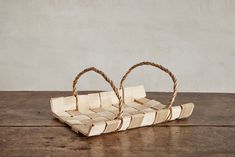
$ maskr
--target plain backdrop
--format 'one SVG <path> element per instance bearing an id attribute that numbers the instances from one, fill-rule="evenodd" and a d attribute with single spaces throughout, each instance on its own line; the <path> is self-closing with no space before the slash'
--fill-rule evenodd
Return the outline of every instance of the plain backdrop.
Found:
<path id="1" fill-rule="evenodd" d="M 179 81 L 179 91 L 184 92 L 235 92 L 235 1 L 231 0 L 0 0 L 0 90 L 15 90 L 19 91 L 30 90 L 71 90 L 74 77 L 83 69 L 90 66 L 94 66 L 106 72 L 109 77 L 113 79 L 117 86 L 122 76 L 131 65 L 141 61 L 152 61 L 163 65 L 170 69 L 177 77 Z M 126 86 L 144 84 L 147 91 L 171 91 L 172 83 L 168 75 L 152 67 L 147 66 L 135 69 L 126 82 Z M 82 77 L 78 85 L 78 90 L 110 90 L 109 86 L 103 81 L 101 77 L 92 72 Z"/>

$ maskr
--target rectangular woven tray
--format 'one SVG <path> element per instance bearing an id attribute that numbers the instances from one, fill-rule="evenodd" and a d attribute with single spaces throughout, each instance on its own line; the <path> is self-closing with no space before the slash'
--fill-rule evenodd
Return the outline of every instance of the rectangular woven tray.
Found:
<path id="1" fill-rule="evenodd" d="M 51 110 L 54 116 L 64 123 L 70 126 L 75 132 L 79 133 L 79 132 L 86 136 L 93 136 L 117 131 L 121 131 L 140 127 L 153 125 L 165 122 L 189 117 L 192 113 L 194 107 L 194 103 L 189 103 L 178 106 L 174 106 L 170 108 L 168 108 L 160 102 L 156 100 L 151 100 L 146 98 L 146 94 L 143 86 L 128 87 L 124 88 L 125 93 L 122 93 L 122 90 L 119 90 L 120 95 L 123 94 L 125 103 L 123 107 L 123 114 L 121 119 L 115 119 L 119 111 L 118 100 L 114 92 L 115 91 L 106 92 L 94 93 L 86 95 L 78 95 L 79 103 L 79 111 L 76 110 L 76 100 L 74 96 L 65 97 L 51 98 Z"/>

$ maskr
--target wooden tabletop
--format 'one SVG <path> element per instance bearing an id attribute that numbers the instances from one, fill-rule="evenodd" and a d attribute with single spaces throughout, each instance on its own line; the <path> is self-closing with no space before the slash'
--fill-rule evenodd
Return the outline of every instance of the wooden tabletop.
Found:
<path id="1" fill-rule="evenodd" d="M 110 157 L 123 156 L 144 156 L 148 157 L 175 156 L 185 157 L 192 156 L 235 156 L 235 94 L 189 93 L 179 93 L 174 104 L 178 105 L 189 102 L 193 102 L 195 106 L 192 116 L 188 119 L 175 121 L 148 127 L 139 128 L 116 133 L 112 133 L 94 137 L 85 137 L 81 134 L 77 134 L 68 127 L 60 122 L 51 115 L 49 100 L 52 97 L 67 96 L 71 95 L 71 92 L 0 92 L 0 156 L 80 156 L 106 156 Z M 166 103 L 170 93 L 162 93 L 152 92 L 147 94 L 147 97 Z"/>

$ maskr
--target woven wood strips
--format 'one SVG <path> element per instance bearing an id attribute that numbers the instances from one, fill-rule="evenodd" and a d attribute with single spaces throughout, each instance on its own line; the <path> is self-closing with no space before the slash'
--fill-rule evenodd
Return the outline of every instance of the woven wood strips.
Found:
<path id="1" fill-rule="evenodd" d="M 54 98 L 51 99 L 51 109 L 55 117 L 59 119 L 61 122 L 65 123 L 70 126 L 75 132 L 84 134 L 86 136 L 93 136 L 117 131 L 121 131 L 134 128 L 152 125 L 172 120 L 185 118 L 189 117 L 192 113 L 194 106 L 191 102 L 180 106 L 174 106 L 170 109 L 165 109 L 166 106 L 159 102 L 155 100 L 151 100 L 146 98 L 146 94 L 143 86 L 136 86 L 134 87 L 128 87 L 124 89 L 125 102 L 123 112 L 122 119 L 115 119 L 119 109 L 118 100 L 113 91 L 109 92 L 96 93 L 85 95 L 78 95 L 79 99 L 79 111 L 75 111 L 76 105 L 76 101 L 74 96 Z M 122 93 L 121 89 L 119 92 Z"/>

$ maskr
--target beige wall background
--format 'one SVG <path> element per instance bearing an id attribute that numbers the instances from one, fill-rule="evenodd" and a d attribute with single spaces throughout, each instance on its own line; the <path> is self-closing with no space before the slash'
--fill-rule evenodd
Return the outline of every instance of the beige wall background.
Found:
<path id="1" fill-rule="evenodd" d="M 88 66 L 95 66 L 106 72 L 117 84 L 128 67 L 135 63 L 145 60 L 153 61 L 161 64 L 172 70 L 176 75 L 179 81 L 179 91 L 184 92 L 235 92 L 235 0 L 145 0 L 27 0 L 0 0 L 0 90 L 71 90 L 72 81 L 77 73 Z M 147 66 L 138 69 L 131 74 L 126 85 L 133 85 L 144 84 L 147 91 L 171 91 L 172 85 L 170 78 L 165 74 L 153 68 Z M 84 90 L 101 89 L 107 90 L 111 88 L 103 82 L 101 78 L 93 73 L 89 73 L 79 81 L 78 89 Z"/>

